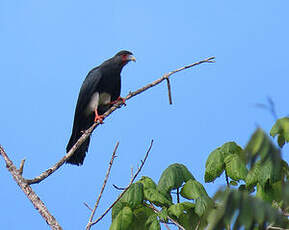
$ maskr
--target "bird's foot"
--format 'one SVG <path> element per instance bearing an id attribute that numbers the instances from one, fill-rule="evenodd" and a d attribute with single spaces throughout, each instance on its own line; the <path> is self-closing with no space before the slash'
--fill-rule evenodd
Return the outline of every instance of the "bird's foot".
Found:
<path id="1" fill-rule="evenodd" d="M 101 124 L 103 124 L 103 120 L 104 116 L 102 115 L 100 115 L 96 114 L 95 117 L 94 121 L 95 123 L 98 122 Z"/>
<path id="2" fill-rule="evenodd" d="M 126 99 L 119 96 L 117 99 L 117 100 L 111 102 L 108 104 L 113 104 L 111 105 L 115 104 L 120 101 L 124 104 L 125 107 L 126 105 L 125 101 L 126 103 Z"/>

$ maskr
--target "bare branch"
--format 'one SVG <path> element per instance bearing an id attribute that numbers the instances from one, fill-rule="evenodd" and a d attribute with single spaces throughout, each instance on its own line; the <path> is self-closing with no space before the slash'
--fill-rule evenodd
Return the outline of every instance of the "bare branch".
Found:
<path id="1" fill-rule="evenodd" d="M 91 223 L 93 218 L 95 214 L 95 212 L 98 206 L 104 190 L 107 183 L 113 162 L 114 161 L 116 152 L 119 145 L 119 142 L 117 142 L 112 155 L 107 172 L 106 173 L 106 174 L 101 190 L 96 202 L 96 203 L 91 213 L 91 215 L 88 222 L 86 229 L 90 230 L 89 229 L 91 228 Z"/>
<path id="2" fill-rule="evenodd" d="M 273 224 L 271 224 L 265 229 L 267 230 L 271 229 L 280 230 L 289 230 L 289 229 L 281 228 L 282 227 L 273 226 Z"/>
<path id="3" fill-rule="evenodd" d="M 170 229 L 167 223 L 163 223 L 167 230 L 171 230 Z"/>
<path id="4" fill-rule="evenodd" d="M 225 176 L 227 187 L 230 188 L 230 185 L 227 173 L 226 168 L 225 171 Z"/>
<path id="5" fill-rule="evenodd" d="M 70 150 L 62 159 L 53 166 L 42 173 L 38 176 L 33 179 L 28 179 L 26 180 L 28 184 L 33 184 L 41 182 L 43 180 L 53 173 L 66 162 L 67 159 L 71 157 L 79 146 L 90 136 L 93 131 L 99 124 L 99 122 L 95 122 L 89 129 L 87 129 Z M 131 92 L 126 96 L 125 101 L 126 101 L 139 94 L 159 84 L 163 81 L 167 79 L 172 75 L 176 73 L 195 66 L 205 63 L 214 63 L 215 61 L 214 62 L 215 57 L 211 57 L 206 59 L 205 59 L 195 63 L 182 67 L 163 75 L 162 77 L 133 92 Z M 103 120 L 107 117 L 112 113 L 123 105 L 123 102 L 120 100 L 115 104 L 107 111 L 103 114 Z"/>
<path id="6" fill-rule="evenodd" d="M 172 104 L 172 100 L 171 91 L 170 81 L 169 78 L 166 78 L 167 82 L 168 94 L 169 100 L 169 104 Z"/>
<path id="7" fill-rule="evenodd" d="M 138 175 L 142 169 L 147 159 L 153 144 L 153 140 L 152 139 L 149 149 L 147 151 L 145 156 L 142 162 L 140 167 L 139 167 L 137 171 L 132 178 L 129 184 L 116 200 L 113 203 L 97 220 L 93 221 L 90 225 L 90 227 L 94 225 L 100 221 L 112 208 L 123 196 L 128 189 L 130 188 L 133 183 L 133 182 Z M 91 228 L 86 227 L 87 230 Z"/>
<path id="8" fill-rule="evenodd" d="M 268 96 L 267 98 L 268 106 L 267 104 L 259 103 L 255 104 L 256 107 L 267 110 L 272 115 L 274 120 L 276 121 L 278 118 L 278 116 L 276 110 L 276 106 L 272 98 Z"/>
<path id="9" fill-rule="evenodd" d="M 16 166 L 13 163 L 9 158 L 2 146 L 0 146 L 0 153 L 4 160 L 5 160 L 7 169 L 11 174 L 13 178 L 25 194 L 27 197 L 32 203 L 35 208 L 46 221 L 49 226 L 54 230 L 62 230 L 61 226 L 60 226 L 56 220 L 50 213 L 44 204 L 32 189 L 27 183 L 22 176 L 20 170 L 17 170 Z M 22 164 L 20 165 L 24 165 L 24 163 Z"/>
<path id="10" fill-rule="evenodd" d="M 125 190 L 125 188 L 118 187 L 117 185 L 113 184 L 113 187 L 118 190 Z"/>
<path id="11" fill-rule="evenodd" d="M 20 164 L 19 171 L 20 175 L 24 174 L 23 173 L 24 165 L 26 159 L 23 159 Z"/>
<path id="12" fill-rule="evenodd" d="M 93 209 L 85 202 L 82 203 L 91 211 L 93 211 Z"/>

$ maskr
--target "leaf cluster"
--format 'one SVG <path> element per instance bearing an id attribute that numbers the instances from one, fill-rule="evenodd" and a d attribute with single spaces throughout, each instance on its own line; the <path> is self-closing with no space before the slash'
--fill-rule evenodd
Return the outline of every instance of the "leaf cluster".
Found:
<path id="1" fill-rule="evenodd" d="M 195 180 L 194 176 L 191 173 L 184 165 L 175 163 L 169 166 L 162 174 L 157 184 L 150 177 L 143 177 L 131 186 L 128 190 L 112 209 L 112 222 L 110 230 L 124 230 L 128 229 L 145 230 L 160 230 L 160 223 L 171 223 L 172 219 L 188 230 L 196 228 L 205 212 L 208 208 L 213 206 L 213 202 L 207 193 L 202 184 Z M 184 201 L 179 203 L 173 201 L 173 195 L 181 197 Z"/>
<path id="2" fill-rule="evenodd" d="M 210 153 L 206 162 L 204 179 L 206 183 L 213 182 L 224 173 L 229 184 L 227 189 L 219 190 L 212 199 L 208 194 L 203 185 L 197 181 L 184 164 L 171 164 L 162 174 L 157 184 L 151 178 L 143 176 L 140 180 L 133 184 L 119 201 L 112 209 L 112 222 L 110 230 L 125 230 L 129 229 L 144 230 L 161 230 L 161 223 L 177 223 L 187 230 L 200 229 L 242 229 L 267 229 L 271 227 L 284 228 L 289 228 L 288 218 L 283 215 L 289 211 L 289 166 L 282 158 L 280 147 L 289 142 L 289 118 L 280 118 L 273 126 L 270 133 L 272 137 L 277 136 L 278 147 L 266 133 L 261 128 L 257 128 L 244 148 L 233 142 L 228 142 L 217 148 Z M 235 189 L 230 188 L 233 185 Z"/>

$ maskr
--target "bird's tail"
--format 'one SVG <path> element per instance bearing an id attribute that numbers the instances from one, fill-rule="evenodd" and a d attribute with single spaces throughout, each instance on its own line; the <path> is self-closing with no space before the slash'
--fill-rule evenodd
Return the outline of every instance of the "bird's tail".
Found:
<path id="1" fill-rule="evenodd" d="M 72 134 L 66 148 L 66 152 L 68 153 L 69 151 L 81 136 L 82 136 L 83 132 L 84 131 L 90 127 L 93 123 L 93 120 L 94 116 L 92 115 L 88 117 L 86 118 L 88 119 L 84 119 L 81 121 L 75 122 L 74 125 L 73 129 Z M 67 163 L 73 164 L 76 165 L 82 165 L 85 157 L 88 150 L 89 145 L 90 141 L 90 135 L 77 149 L 73 154 L 66 162 Z"/>
<path id="2" fill-rule="evenodd" d="M 73 154 L 66 162 L 66 163 L 78 165 L 82 165 L 85 157 L 88 150 L 89 145 L 90 141 L 90 137 L 88 137 L 78 148 Z M 80 132 L 79 131 L 79 135 L 73 133 L 66 148 L 66 152 L 68 152 L 73 146 L 81 136 L 83 134 Z"/>

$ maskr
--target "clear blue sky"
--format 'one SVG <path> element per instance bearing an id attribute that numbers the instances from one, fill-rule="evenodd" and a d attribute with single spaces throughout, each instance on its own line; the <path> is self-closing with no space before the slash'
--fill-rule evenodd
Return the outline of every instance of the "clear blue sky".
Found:
<path id="1" fill-rule="evenodd" d="M 126 107 L 116 112 L 106 120 L 104 125 L 95 129 L 88 154 L 82 167 L 65 165 L 57 172 L 40 184 L 32 186 L 51 212 L 65 229 L 83 229 L 87 223 L 90 212 L 82 203 L 86 202 L 93 206 L 101 187 L 110 157 L 116 141 L 121 142 L 106 190 L 97 213 L 97 217 L 120 194 L 111 185 L 126 186 L 130 178 L 130 168 L 138 166 L 152 138 L 155 142 L 151 154 L 141 174 L 149 176 L 157 181 L 162 171 L 170 164 L 177 162 L 185 164 L 199 181 L 203 182 L 206 157 L 210 152 L 227 141 L 234 141 L 244 146 L 255 128 L 259 125 L 268 132 L 273 124 L 273 117 L 266 111 L 256 108 L 255 103 L 266 103 L 267 95 L 273 98 L 279 116 L 289 115 L 288 100 L 289 73 L 288 44 L 289 38 L 288 25 L 289 17 L 288 12 L 289 2 L 285 0 L 266 1 L 262 0 L 248 1 L 150 1 L 47 1 L 9 1 L 1 0 L 0 5 L 0 105 L 1 109 L 0 124 L 0 141 L 17 167 L 22 159 L 26 158 L 24 177 L 34 177 L 60 159 L 64 154 L 71 130 L 75 105 L 81 84 L 89 70 L 122 49 L 132 50 L 138 61 L 127 65 L 122 74 L 122 96 L 160 77 L 163 73 L 210 56 L 216 56 L 216 64 L 205 64 L 175 75 L 171 82 L 172 86 L 173 105 L 168 104 L 166 84 L 160 85 L 128 101 Z M 0 176 L 1 229 L 50 229 L 35 210 L 11 177 L 1 159 Z M 214 183 L 205 186 L 212 195 L 224 181 L 223 177 Z M 110 214 L 100 224 L 92 229 L 108 229 L 110 222 Z M 288 146 L 284 152 L 288 161 Z"/>

